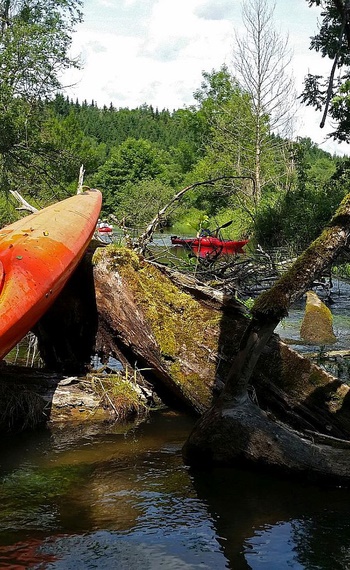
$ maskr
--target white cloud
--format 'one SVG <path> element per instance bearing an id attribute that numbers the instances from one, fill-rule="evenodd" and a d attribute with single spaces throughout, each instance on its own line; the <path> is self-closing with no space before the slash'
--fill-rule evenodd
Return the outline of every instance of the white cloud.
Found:
<path id="1" fill-rule="evenodd" d="M 212 0 L 206 0 L 205 2 L 201 2 L 195 9 L 194 11 L 197 16 L 204 19 L 211 20 L 216 20 L 231 19 L 237 11 L 237 9 L 240 10 L 238 6 L 234 4 L 233 0 L 216 0 L 215 4 Z"/>
<path id="2" fill-rule="evenodd" d="M 115 107 L 126 107 L 133 108 L 145 103 L 161 108 L 173 109 L 194 103 L 193 92 L 200 86 L 202 71 L 218 70 L 223 63 L 231 65 L 234 30 L 242 27 L 240 1 L 230 0 L 142 0 L 85 0 L 85 21 L 74 36 L 74 53 L 83 53 L 84 70 L 67 74 L 67 83 L 78 82 L 66 93 L 74 99 L 96 101 L 99 106 L 108 105 L 112 102 Z M 317 17 L 319 10 L 309 8 L 304 0 L 293 0 L 293 11 L 290 0 L 276 0 L 275 17 L 276 26 L 281 34 L 289 35 L 289 44 L 293 51 L 293 69 L 298 95 L 302 90 L 303 80 L 309 69 L 314 73 L 329 71 L 329 61 L 322 60 L 321 55 L 309 51 L 310 36 L 314 35 L 317 29 Z M 327 133 L 319 129 L 320 115 L 310 108 L 300 107 L 298 135 L 308 136 L 318 143 L 323 142 Z M 321 146 L 331 152 L 347 152 L 347 145 L 328 142 Z"/>

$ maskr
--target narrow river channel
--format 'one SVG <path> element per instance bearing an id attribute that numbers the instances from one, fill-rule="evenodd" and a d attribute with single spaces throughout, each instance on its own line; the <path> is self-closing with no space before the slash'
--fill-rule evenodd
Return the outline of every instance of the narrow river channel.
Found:
<path id="1" fill-rule="evenodd" d="M 232 469 L 191 470 L 182 463 L 181 448 L 193 424 L 193 418 L 166 410 L 152 414 L 150 419 L 138 426 L 67 428 L 1 438 L 0 505 L 0 568 L 13 570 L 28 569 L 76 570 L 95 569 L 145 570 L 150 569 L 266 569 L 270 570 L 299 569 L 350 569 L 350 521 L 349 512 L 350 492 L 342 489 L 326 489 L 264 475 Z"/>

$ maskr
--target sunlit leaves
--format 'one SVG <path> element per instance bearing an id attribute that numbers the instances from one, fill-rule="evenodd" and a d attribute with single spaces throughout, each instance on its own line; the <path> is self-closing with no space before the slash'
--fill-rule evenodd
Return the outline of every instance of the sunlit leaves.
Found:
<path id="1" fill-rule="evenodd" d="M 309 6 L 316 5 L 322 8 L 321 14 L 322 20 L 318 34 L 312 38 L 310 47 L 322 55 L 333 60 L 336 73 L 334 80 L 331 75 L 332 61 L 329 65 L 329 75 L 324 77 L 310 74 L 306 77 L 304 91 L 302 95 L 302 101 L 308 105 L 312 105 L 318 110 L 325 108 L 329 101 L 328 116 L 336 121 L 336 129 L 330 134 L 333 138 L 342 141 L 350 141 L 350 120 L 348 86 L 350 74 L 350 30 L 348 8 L 344 1 L 323 0 L 308 0 Z"/>
<path id="2" fill-rule="evenodd" d="M 47 152 L 53 148 L 42 139 L 41 129 L 45 117 L 42 101 L 51 97 L 61 86 L 62 72 L 68 68 L 78 66 L 78 60 L 70 56 L 73 29 L 82 19 L 81 0 L 0 0 L 0 166 L 1 190 L 5 191 L 12 188 L 24 192 L 37 192 L 45 184 L 54 185 L 57 180 L 57 171 L 53 174 L 57 153 Z"/>

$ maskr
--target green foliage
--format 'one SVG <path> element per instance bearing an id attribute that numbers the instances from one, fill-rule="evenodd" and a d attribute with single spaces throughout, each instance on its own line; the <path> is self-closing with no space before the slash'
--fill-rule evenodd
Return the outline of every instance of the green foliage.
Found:
<path id="1" fill-rule="evenodd" d="M 242 89 L 235 78 L 231 77 L 227 67 L 223 66 L 220 70 L 202 74 L 204 78 L 200 89 L 195 94 L 197 100 L 200 104 L 198 114 L 206 125 L 204 155 L 196 164 L 191 173 L 195 179 L 203 180 L 215 178 L 223 175 L 232 177 L 231 182 L 227 179 L 202 189 L 201 194 L 197 194 L 191 205 L 215 215 L 225 207 L 240 208 L 246 209 L 253 215 L 261 194 L 272 189 L 279 190 L 288 183 L 288 154 L 287 150 L 288 142 L 270 133 L 269 116 L 260 113 L 259 118 L 252 97 Z M 257 140 L 257 128 L 259 132 L 259 140 Z"/>
<path id="2" fill-rule="evenodd" d="M 59 158 L 61 171 L 61 181 L 68 183 L 77 178 L 77 174 L 82 163 L 87 176 L 93 173 L 105 162 L 107 155 L 106 145 L 102 143 L 98 144 L 95 139 L 86 136 L 82 130 L 76 115 L 71 111 L 61 120 L 51 112 L 48 113 L 47 118 L 43 121 L 40 134 L 43 144 L 46 144 L 47 150 L 51 149 Z"/>
<path id="3" fill-rule="evenodd" d="M 43 99 L 52 95 L 60 86 L 60 76 L 65 69 L 78 66 L 78 62 L 70 57 L 71 35 L 76 24 L 81 21 L 81 0 L 20 0 L 7 0 L 0 3 L 1 20 L 0 29 L 0 179 L 2 192 L 6 192 L 12 189 L 19 190 L 24 194 L 38 195 L 44 188 L 53 187 L 50 198 L 58 192 L 62 164 L 55 156 L 57 152 L 42 136 L 41 130 L 45 117 Z"/>
<path id="4" fill-rule="evenodd" d="M 114 213 L 122 217 L 126 217 L 139 223 L 147 221 L 154 217 L 160 207 L 166 203 L 174 193 L 173 187 L 176 176 L 170 154 L 160 149 L 154 144 L 146 140 L 129 138 L 113 150 L 111 156 L 98 170 L 92 181 L 94 185 L 102 189 L 104 194 L 104 209 L 106 213 Z M 152 218 L 145 219 L 149 214 Z M 140 211 L 143 206 L 144 212 Z"/>
<path id="5" fill-rule="evenodd" d="M 7 224 L 15 221 L 20 217 L 15 209 L 18 205 L 12 197 L 8 195 L 4 194 L 0 194 L 0 226 L 1 228 Z"/>
<path id="6" fill-rule="evenodd" d="M 77 115 L 80 127 L 88 137 L 92 137 L 98 142 L 106 144 L 108 150 L 118 146 L 129 138 L 142 139 L 155 143 L 163 150 L 176 149 L 180 154 L 181 150 L 186 157 L 182 159 L 182 167 L 186 169 L 190 168 L 200 151 L 199 138 L 200 122 L 194 109 L 178 109 L 171 114 L 167 109 L 159 111 L 151 106 L 143 105 L 135 109 L 121 108 L 116 110 L 112 105 L 108 108 L 99 109 L 93 101 L 89 106 L 86 101 L 81 104 L 70 102 L 61 95 L 57 95 L 52 105 L 55 114 L 64 118 L 71 110 Z"/>
<path id="7" fill-rule="evenodd" d="M 198 118 L 202 126 L 199 130 L 203 143 L 204 152 L 192 169 L 190 176 L 186 176 L 186 182 L 197 180 L 206 181 L 223 176 L 232 177 L 250 177 L 253 169 L 251 135 L 253 130 L 251 98 L 240 89 L 237 83 L 231 76 L 226 66 L 222 66 L 219 71 L 204 72 L 201 87 L 194 95 L 199 104 Z M 238 178 L 234 181 L 227 179 L 203 186 L 198 190 L 188 193 L 185 200 L 188 207 L 204 211 L 211 217 L 216 216 L 218 212 L 229 205 L 233 196 L 239 195 L 241 199 L 244 194 L 244 189 L 247 184 L 247 178 Z"/>
<path id="8" fill-rule="evenodd" d="M 95 178 L 97 184 L 107 188 L 111 192 L 116 191 L 125 184 L 130 182 L 134 183 L 146 179 L 154 179 L 162 173 L 163 169 L 163 162 L 157 148 L 148 141 L 141 139 L 138 140 L 130 138 L 114 149 L 110 157 L 99 170 Z"/>
<path id="9" fill-rule="evenodd" d="M 42 98 L 50 95 L 60 87 L 60 76 L 63 70 L 78 65 L 78 62 L 70 57 L 69 52 L 72 41 L 71 35 L 76 24 L 80 22 L 82 18 L 80 8 L 82 4 L 81 0 L 5 0 L 0 3 L 1 14 L 0 51 L 1 84 L 9 96 L 19 96 L 28 101 L 31 98 Z"/>
<path id="10" fill-rule="evenodd" d="M 299 140 L 293 145 L 291 154 L 295 167 L 295 176 L 292 184 L 287 192 L 279 193 L 270 193 L 263 198 L 254 220 L 254 230 L 257 240 L 264 245 L 291 245 L 297 250 L 304 248 L 318 235 L 331 218 L 346 193 L 347 164 L 343 159 L 336 160 L 328 153 L 321 150 L 309 138 Z"/>
<path id="11" fill-rule="evenodd" d="M 327 98 L 330 93 L 328 115 L 336 121 L 336 127 L 332 134 L 333 138 L 342 141 L 350 141 L 350 76 L 349 35 L 350 31 L 348 15 L 348 9 L 343 1 L 337 2 L 326 0 L 321 4 L 320 0 L 308 0 L 309 5 L 322 6 L 321 16 L 322 20 L 317 34 L 311 38 L 310 48 L 333 60 L 338 77 L 335 81 L 331 77 L 331 65 L 329 65 L 329 77 L 309 73 L 305 81 L 305 87 L 301 100 L 308 105 L 312 105 L 318 110 L 325 109 L 328 103 Z"/>
<path id="12" fill-rule="evenodd" d="M 146 179 L 135 183 L 127 182 L 118 196 L 118 202 L 112 212 L 120 219 L 124 218 L 126 225 L 133 227 L 139 227 L 148 223 L 154 218 L 162 207 L 169 202 L 174 193 L 173 188 L 156 179 Z M 163 222 L 166 223 L 166 218 Z"/>
<path id="13" fill-rule="evenodd" d="M 264 245 L 277 246 L 289 244 L 293 244 L 296 249 L 301 249 L 305 247 L 315 239 L 330 220 L 334 212 L 339 205 L 346 192 L 343 186 L 330 182 L 321 188 L 313 186 L 294 190 L 282 195 L 277 196 L 275 202 L 262 202 L 256 217 L 254 227 L 256 239 Z"/>

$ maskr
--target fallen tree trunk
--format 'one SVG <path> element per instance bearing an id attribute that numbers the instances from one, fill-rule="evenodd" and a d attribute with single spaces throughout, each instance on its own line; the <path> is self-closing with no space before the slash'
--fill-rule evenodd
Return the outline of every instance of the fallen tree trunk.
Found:
<path id="1" fill-rule="evenodd" d="M 221 392 L 233 361 L 239 350 L 239 343 L 249 322 L 247 310 L 235 299 L 200 283 L 194 278 L 148 262 L 131 251 L 109 246 L 94 256 L 94 275 L 99 321 L 98 325 L 97 348 L 102 358 L 115 357 L 139 369 L 155 387 L 162 399 L 173 405 L 184 406 L 200 414 L 207 411 Z M 294 430 L 308 430 L 339 438 L 346 437 L 350 430 L 348 387 L 282 343 L 276 335 L 272 335 L 262 350 L 258 366 L 254 370 L 254 394 L 261 406 L 279 421 L 288 420 Z"/>
<path id="2" fill-rule="evenodd" d="M 197 286 L 196 282 L 185 277 L 183 285 L 192 294 L 183 292 L 160 267 L 146 261 L 131 250 L 109 246 L 94 255 L 94 276 L 97 308 L 99 317 L 96 349 L 104 362 L 111 356 L 141 371 L 146 378 L 154 384 L 160 397 L 167 402 L 186 407 L 198 413 L 205 411 L 211 404 L 214 387 L 222 382 L 222 378 L 227 374 L 229 363 L 238 347 L 232 338 L 239 339 L 246 325 L 245 308 L 234 299 L 209 293 L 209 288 Z M 176 274 L 178 280 L 182 277 Z"/>
<path id="3" fill-rule="evenodd" d="M 322 481 L 331 484 L 348 484 L 350 479 L 350 441 L 320 435 L 311 431 L 300 433 L 274 420 L 265 412 L 248 399 L 234 404 L 227 402 L 211 408 L 209 412 L 202 416 L 184 449 L 186 457 L 190 457 L 192 463 L 208 466 L 213 463 L 224 465 L 238 465 L 247 464 L 253 467 L 269 467 L 283 473 L 293 473 L 306 479 Z"/>
<path id="4" fill-rule="evenodd" d="M 345 453 L 343 459 L 333 451 L 331 440 L 324 450 L 319 444 L 305 443 L 304 438 L 290 432 L 286 426 L 282 426 L 262 412 L 250 400 L 248 391 L 258 360 L 280 320 L 287 315 L 290 304 L 300 298 L 312 284 L 330 265 L 347 244 L 350 236 L 350 196 L 346 196 L 330 224 L 302 255 L 296 261 L 288 272 L 268 291 L 259 296 L 252 310 L 252 318 L 242 338 L 239 350 L 227 377 L 224 390 L 213 406 L 201 419 L 195 427 L 184 448 L 184 456 L 189 463 L 206 462 L 233 464 L 248 461 L 269 467 L 281 468 L 308 476 L 322 478 L 326 476 L 331 480 L 350 481 L 350 457 Z M 349 437 L 350 431 L 345 436 Z"/>

